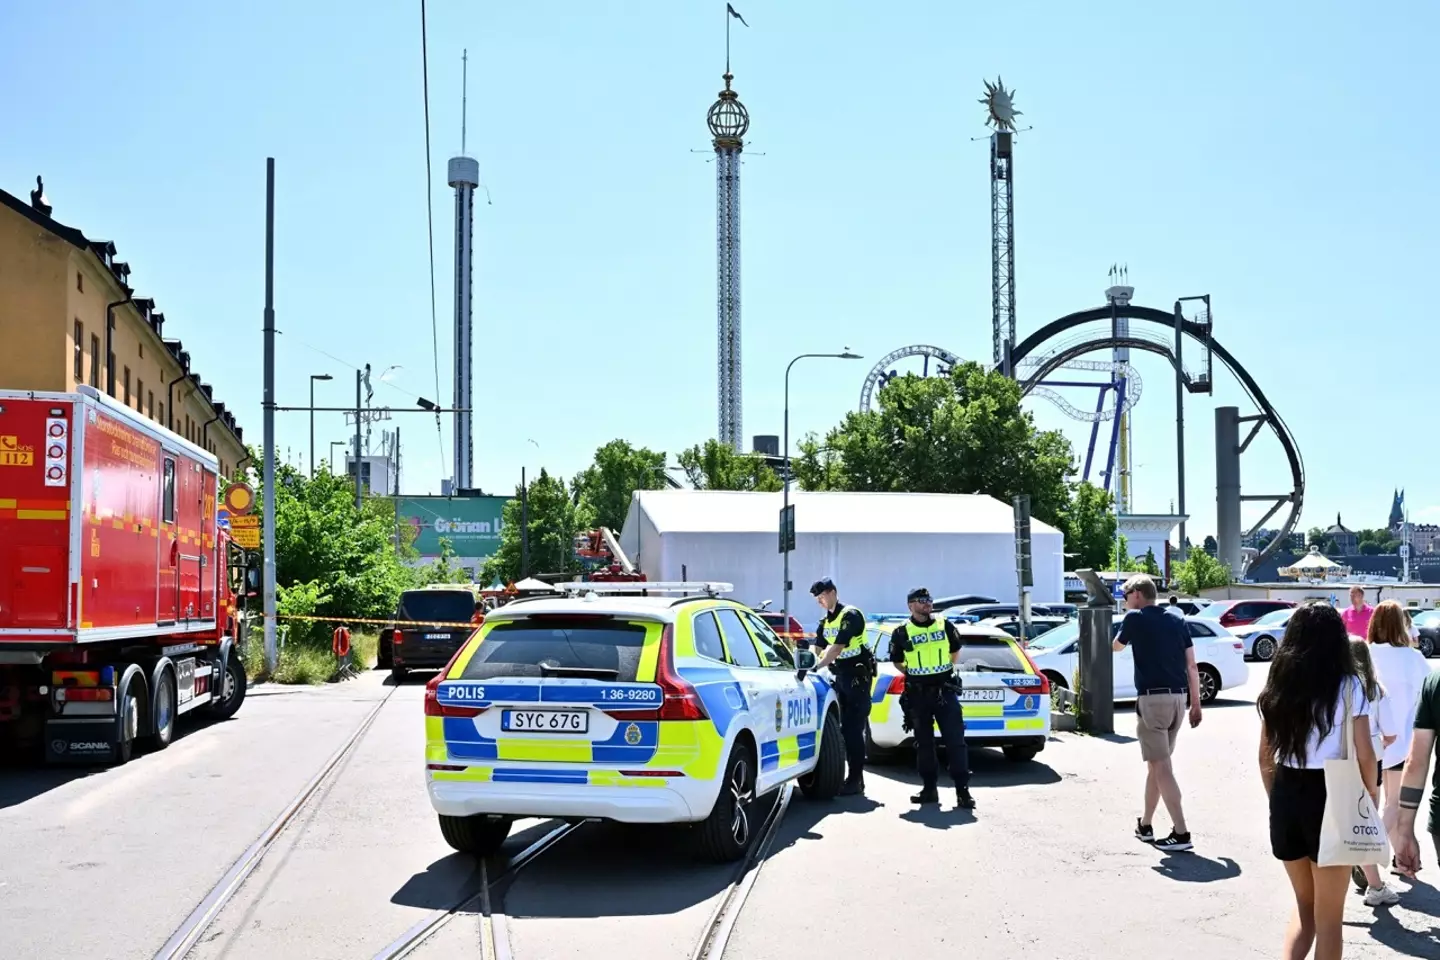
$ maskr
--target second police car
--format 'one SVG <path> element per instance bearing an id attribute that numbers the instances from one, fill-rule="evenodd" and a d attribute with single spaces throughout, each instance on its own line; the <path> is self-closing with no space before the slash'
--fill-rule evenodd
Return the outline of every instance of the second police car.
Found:
<path id="1" fill-rule="evenodd" d="M 967 745 L 1000 747 L 1007 759 L 1016 762 L 1029 761 L 1044 748 L 1050 732 L 1051 697 L 1049 680 L 1037 670 L 1016 639 L 995 628 L 956 621 L 963 643 L 956 671 L 962 683 L 961 697 Z M 913 741 L 913 732 L 904 731 L 900 696 L 904 693 L 905 677 L 890 661 L 890 642 L 894 629 L 905 621 L 898 619 L 869 625 L 866 638 L 878 662 L 878 675 L 873 685 L 869 729 L 869 745 L 874 753 L 894 750 Z"/>
<path id="2" fill-rule="evenodd" d="M 446 842 L 458 850 L 484 856 L 496 852 L 516 818 L 602 819 L 647 824 L 694 823 L 701 854 L 727 862 L 743 857 L 760 823 L 755 800 L 794 780 L 809 798 L 828 799 L 839 793 L 845 761 L 835 696 L 826 678 L 798 671 L 794 656 L 752 610 L 718 595 L 730 591 L 727 584 L 575 584 L 561 597 L 517 601 L 498 608 L 425 690 L 426 773 L 429 796 Z"/>

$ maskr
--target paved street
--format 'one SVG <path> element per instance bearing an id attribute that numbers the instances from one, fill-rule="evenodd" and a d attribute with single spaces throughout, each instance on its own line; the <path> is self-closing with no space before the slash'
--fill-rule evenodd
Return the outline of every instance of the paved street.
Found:
<path id="1" fill-rule="evenodd" d="M 1036 764 L 1013 766 L 988 751 L 975 752 L 977 812 L 915 812 L 906 800 L 916 779 L 905 766 L 872 767 L 867 798 L 820 805 L 794 800 L 724 955 L 734 960 L 792 959 L 798 942 L 812 955 L 867 956 L 953 957 L 957 948 L 980 950 L 986 959 L 1174 956 L 1177 935 L 1195 952 L 1222 958 L 1274 957 L 1291 905 L 1283 872 L 1267 851 L 1264 796 L 1255 771 L 1255 697 L 1265 670 L 1252 664 L 1252 683 L 1207 713 L 1202 728 L 1182 734 L 1177 762 L 1198 847 L 1195 853 L 1164 856 L 1130 838 L 1142 774 L 1130 715 L 1119 713 L 1120 734 L 1109 740 L 1063 735 L 1052 742 Z M 317 688 L 260 687 L 233 722 L 188 730 L 168 751 L 86 777 L 48 770 L 0 772 L 0 957 L 89 953 L 102 941 L 113 958 L 150 958 L 185 916 L 383 697 L 391 696 L 353 754 L 294 821 L 190 956 L 274 960 L 371 957 L 435 908 L 449 907 L 478 887 L 478 866 L 444 846 L 428 807 L 419 773 L 421 685 L 390 686 L 374 672 L 353 683 Z M 692 862 L 676 832 L 588 823 L 558 843 L 491 898 L 518 960 L 624 956 L 629 960 L 687 958 L 732 873 Z M 1440 947 L 1440 892 L 1421 884 L 1395 909 L 1369 910 L 1352 897 L 1347 920 L 1352 957 L 1435 956 Z M 443 928 L 415 954 L 424 958 L 480 956 L 479 917 L 463 916 Z M 508 849 L 518 851 L 554 825 L 533 821 L 518 825 Z M 53 904 L 78 898 L 87 906 L 56 925 Z M 824 905 L 839 899 L 852 921 L 838 929 Z"/>

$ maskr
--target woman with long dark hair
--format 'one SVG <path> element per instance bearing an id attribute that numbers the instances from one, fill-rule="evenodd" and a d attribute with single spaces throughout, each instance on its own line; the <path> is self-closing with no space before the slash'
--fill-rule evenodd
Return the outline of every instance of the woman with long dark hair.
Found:
<path id="1" fill-rule="evenodd" d="M 1342 921 L 1350 868 L 1317 865 L 1326 795 L 1324 764 L 1348 751 L 1377 804 L 1376 759 L 1369 723 L 1370 703 L 1356 671 L 1347 628 L 1338 611 L 1325 602 L 1305 602 L 1292 615 L 1257 703 L 1262 722 L 1259 755 L 1262 778 L 1269 797 L 1271 845 L 1274 856 L 1283 862 L 1298 906 L 1283 943 L 1285 960 L 1305 960 L 1313 947 L 1315 960 L 1338 960 L 1342 955 Z M 1354 721 L 1352 743 L 1341 744 L 1347 705 Z"/>

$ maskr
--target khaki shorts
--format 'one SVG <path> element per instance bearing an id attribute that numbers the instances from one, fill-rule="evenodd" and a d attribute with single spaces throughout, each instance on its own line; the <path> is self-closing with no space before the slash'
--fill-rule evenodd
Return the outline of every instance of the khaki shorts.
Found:
<path id="1" fill-rule="evenodd" d="M 1142 759 L 1148 762 L 1167 758 L 1172 755 L 1178 734 L 1187 713 L 1186 695 L 1181 694 L 1155 694 L 1138 697 L 1137 705 L 1138 720 L 1137 727 L 1137 737 L 1140 744 Z"/>

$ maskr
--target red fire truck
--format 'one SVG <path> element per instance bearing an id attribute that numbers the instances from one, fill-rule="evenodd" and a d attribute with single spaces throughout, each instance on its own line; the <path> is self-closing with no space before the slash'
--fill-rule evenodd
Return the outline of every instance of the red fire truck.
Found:
<path id="1" fill-rule="evenodd" d="M 218 460 L 206 451 L 89 386 L 70 393 L 0 391 L 0 744 L 25 751 L 42 745 L 50 763 L 126 763 L 138 743 L 162 750 L 173 738 L 177 716 L 202 708 L 221 720 L 234 715 L 243 700 L 247 681 L 238 648 L 229 533 L 217 525 Z"/>

